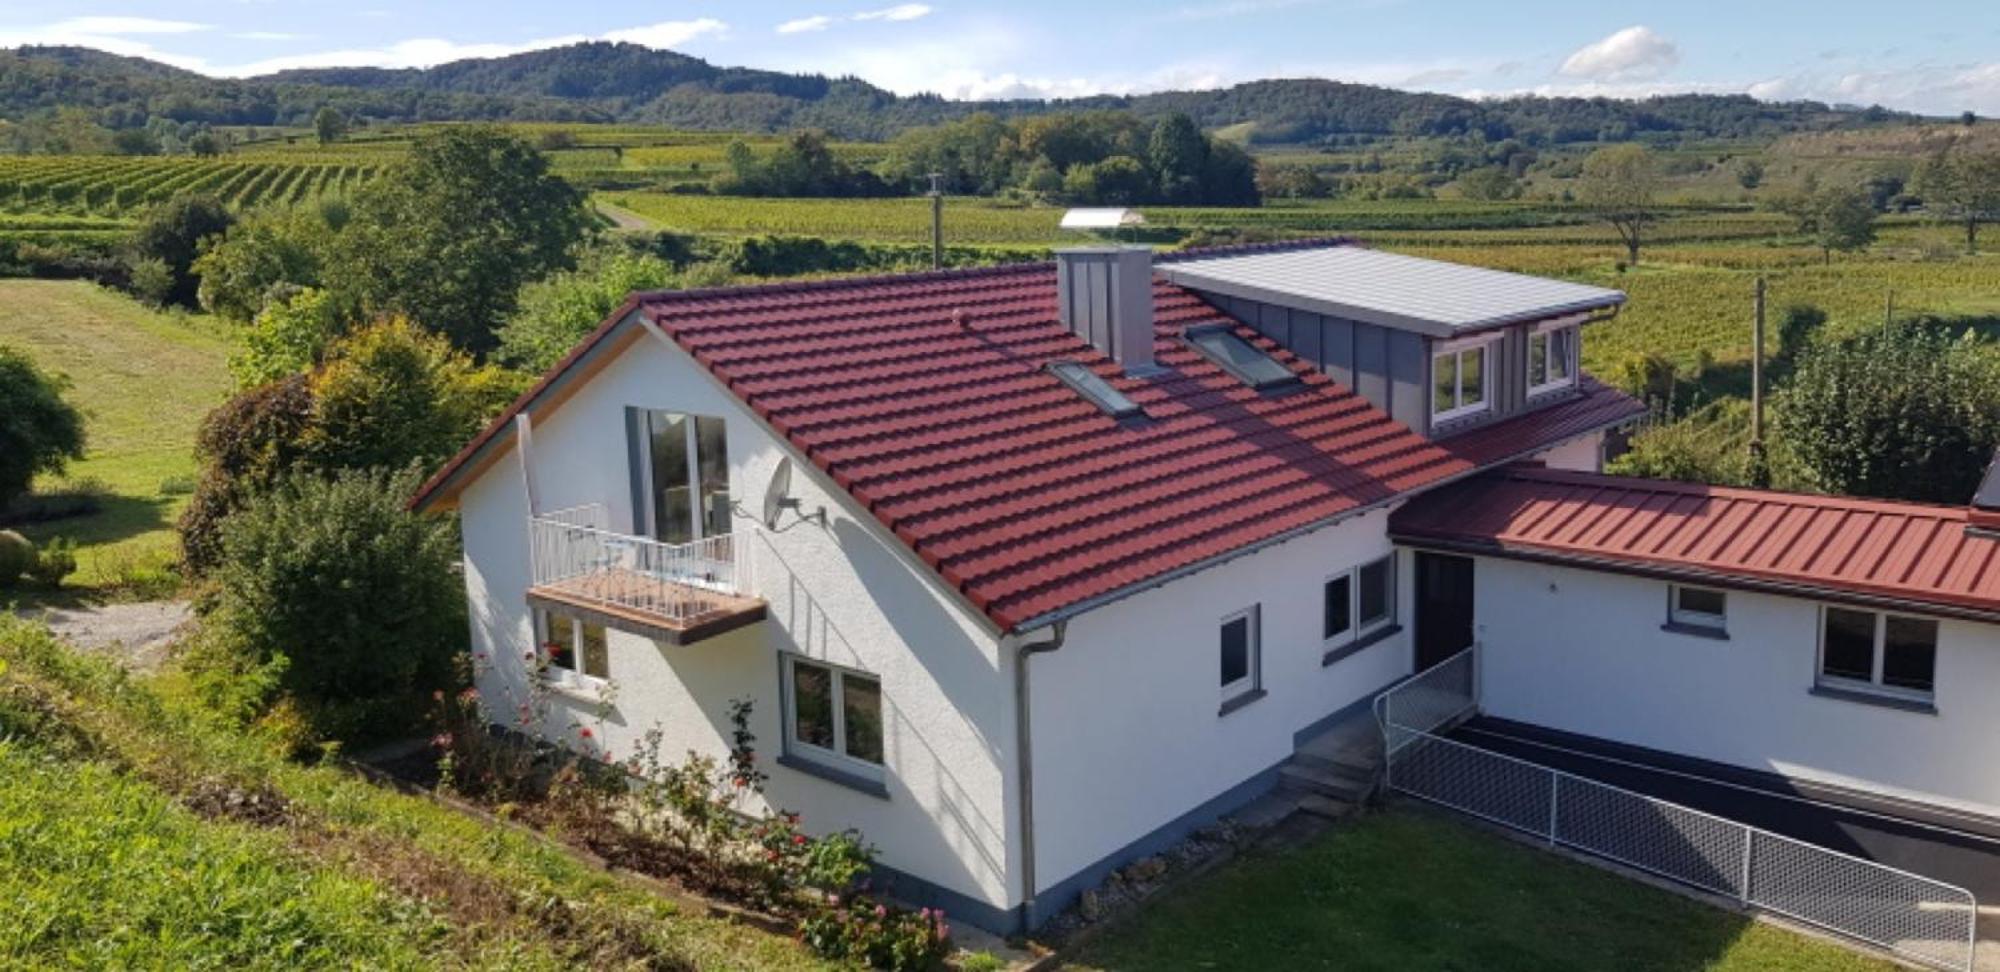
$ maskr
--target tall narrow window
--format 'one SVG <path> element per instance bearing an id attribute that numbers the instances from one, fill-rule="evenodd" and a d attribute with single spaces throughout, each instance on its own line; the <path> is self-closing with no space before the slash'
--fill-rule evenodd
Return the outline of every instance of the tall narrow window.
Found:
<path id="1" fill-rule="evenodd" d="M 1533 331 L 1528 338 L 1528 391 L 1530 395 L 1572 387 L 1575 382 L 1575 341 L 1577 333 L 1573 325 Z"/>
<path id="2" fill-rule="evenodd" d="M 875 776 L 885 762 L 884 708 L 880 681 L 874 675 L 785 654 L 783 666 L 788 704 L 785 714 L 787 753 L 850 773 Z"/>
<path id="3" fill-rule="evenodd" d="M 1475 341 L 1443 345 L 1432 357 L 1433 408 L 1433 420 L 1447 420 L 1484 412 L 1488 407 L 1488 358 L 1492 340 L 1483 338 Z"/>
<path id="4" fill-rule="evenodd" d="M 645 411 L 640 428 L 645 438 L 644 467 L 634 472 L 643 478 L 643 494 L 646 498 L 645 532 L 665 543 L 682 544 L 731 532 L 728 453 L 725 422 L 719 418 L 662 411 Z"/>
<path id="5" fill-rule="evenodd" d="M 1260 690 L 1260 647 L 1259 610 L 1255 606 L 1222 619 L 1219 632 L 1219 664 L 1220 687 L 1225 713 L 1240 704 L 1255 698 Z"/>

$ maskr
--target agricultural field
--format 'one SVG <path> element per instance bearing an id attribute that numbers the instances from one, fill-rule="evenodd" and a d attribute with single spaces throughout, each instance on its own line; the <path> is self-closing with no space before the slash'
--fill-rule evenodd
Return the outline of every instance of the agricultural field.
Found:
<path id="1" fill-rule="evenodd" d="M 182 157 L 72 156 L 0 157 L 0 221 L 11 227 L 21 214 L 34 216 L 120 218 L 184 191 L 212 194 L 234 207 L 293 204 L 349 190 L 372 177 L 381 166 L 320 156 L 311 160 L 261 161 L 232 158 L 203 159 Z"/>

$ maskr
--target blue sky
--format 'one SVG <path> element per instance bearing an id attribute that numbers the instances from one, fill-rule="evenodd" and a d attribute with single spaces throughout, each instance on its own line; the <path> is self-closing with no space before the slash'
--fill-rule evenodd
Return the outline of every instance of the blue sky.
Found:
<path id="1" fill-rule="evenodd" d="M 723 64 L 857 75 L 898 92 L 934 91 L 953 97 L 1042 96 L 1214 86 L 1262 77 L 1315 76 L 1477 96 L 1518 93 L 1640 95 L 1669 91 L 1747 92 L 1769 98 L 1803 97 L 1947 113 L 1968 109 L 2000 116 L 2000 2 L 1711 2 L 1628 4 L 1500 0 L 1014 0 L 1004 3 L 807 0 L 672 3 L 608 0 L 566 4 L 527 0 L 81 0 L 52 13 L 47 4 L 0 0 L 0 44 L 73 43 L 155 58 L 211 74 L 246 75 L 285 67 L 339 65 L 422 66 L 460 57 L 498 55 L 585 39 L 626 40 L 683 51 Z"/>

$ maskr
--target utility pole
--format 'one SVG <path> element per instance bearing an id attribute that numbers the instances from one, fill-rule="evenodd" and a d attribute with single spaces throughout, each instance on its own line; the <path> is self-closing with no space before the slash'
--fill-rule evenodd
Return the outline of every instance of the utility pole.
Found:
<path id="1" fill-rule="evenodd" d="M 944 249 L 943 248 L 942 225 L 943 203 L 942 172 L 931 172 L 927 174 L 930 181 L 928 196 L 931 202 L 931 225 L 932 263 L 933 269 L 942 269 Z"/>
<path id="2" fill-rule="evenodd" d="M 1888 290 L 1885 297 L 1885 306 L 1883 322 L 1883 331 L 1886 335 L 1892 328 L 1894 305 L 1894 290 Z"/>
<path id="3" fill-rule="evenodd" d="M 1769 474 L 1766 462 L 1764 435 L 1764 405 L 1765 309 L 1766 297 L 1764 276 L 1756 277 L 1754 296 L 1753 356 L 1751 365 L 1752 403 L 1750 454 L 1752 484 L 1761 487 L 1768 485 Z"/>

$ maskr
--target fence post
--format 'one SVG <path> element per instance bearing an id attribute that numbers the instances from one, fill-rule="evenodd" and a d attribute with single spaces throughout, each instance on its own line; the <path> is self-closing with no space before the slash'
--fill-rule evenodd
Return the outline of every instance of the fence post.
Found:
<path id="1" fill-rule="evenodd" d="M 1743 846 L 1739 893 L 1740 902 L 1746 909 L 1750 905 L 1752 896 L 1751 892 L 1752 864 L 1754 849 L 1754 830 L 1743 826 Z"/>
<path id="2" fill-rule="evenodd" d="M 1559 817 L 1559 788 L 1560 774 L 1550 771 L 1550 785 L 1547 840 L 1550 847 L 1554 847 L 1558 844 L 1557 833 Z"/>

